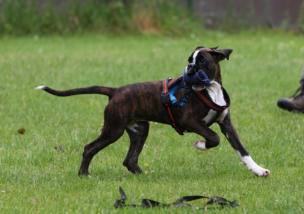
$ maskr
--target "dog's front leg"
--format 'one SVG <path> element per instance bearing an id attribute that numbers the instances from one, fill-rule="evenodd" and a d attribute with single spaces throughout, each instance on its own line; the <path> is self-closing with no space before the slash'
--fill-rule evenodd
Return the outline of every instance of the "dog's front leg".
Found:
<path id="1" fill-rule="evenodd" d="M 206 126 L 202 121 L 192 120 L 189 117 L 187 121 L 189 123 L 186 125 L 184 124 L 185 127 L 188 127 L 187 130 L 195 133 L 205 138 L 205 141 L 203 141 L 199 140 L 194 143 L 194 145 L 197 149 L 204 150 L 210 149 L 210 148 L 218 146 L 220 142 L 220 139 L 216 132 L 215 132 Z"/>
<path id="2" fill-rule="evenodd" d="M 231 121 L 230 117 L 230 113 L 228 111 L 228 113 L 223 120 L 218 122 L 220 126 L 222 132 L 230 143 L 231 145 L 236 151 L 245 165 L 249 168 L 248 169 L 258 176 L 269 176 L 270 174 L 270 170 L 262 168 L 257 164 L 255 162 L 251 157 L 242 144 L 236 131 Z"/>

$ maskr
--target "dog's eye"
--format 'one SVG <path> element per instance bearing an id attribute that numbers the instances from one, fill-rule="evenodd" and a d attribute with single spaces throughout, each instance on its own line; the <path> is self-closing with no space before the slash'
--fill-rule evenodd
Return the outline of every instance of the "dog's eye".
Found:
<path id="1" fill-rule="evenodd" d="M 208 65 L 208 62 L 204 57 L 200 57 L 199 60 L 199 62 L 203 65 Z"/>

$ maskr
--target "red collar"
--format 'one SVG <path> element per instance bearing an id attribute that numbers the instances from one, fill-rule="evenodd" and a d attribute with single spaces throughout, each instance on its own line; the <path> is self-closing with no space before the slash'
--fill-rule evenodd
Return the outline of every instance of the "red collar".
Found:
<path id="1" fill-rule="evenodd" d="M 223 111 L 230 106 L 230 98 L 228 94 L 224 88 L 222 86 L 223 95 L 224 93 L 224 98 L 226 102 L 226 105 L 222 106 L 219 105 L 214 102 L 213 102 L 208 93 L 206 89 L 205 89 L 201 91 L 195 91 L 195 93 L 199 98 L 202 101 L 213 110 L 222 112 Z"/>

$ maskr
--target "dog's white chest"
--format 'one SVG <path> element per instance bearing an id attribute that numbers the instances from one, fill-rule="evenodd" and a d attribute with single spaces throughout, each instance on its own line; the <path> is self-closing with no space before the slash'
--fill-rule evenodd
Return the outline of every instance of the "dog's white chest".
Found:
<path id="1" fill-rule="evenodd" d="M 209 95 L 213 102 L 217 104 L 217 105 L 224 106 L 227 104 L 224 98 L 224 97 L 221 85 L 215 81 L 212 81 L 210 86 L 207 89 L 207 91 Z M 208 113 L 202 120 L 207 124 L 211 123 L 214 119 L 218 119 L 217 120 L 221 122 L 224 119 L 228 112 L 228 108 L 227 108 L 216 118 L 218 112 L 212 109 L 210 109 Z"/>
<path id="2" fill-rule="evenodd" d="M 210 109 L 208 113 L 202 120 L 207 124 L 209 124 L 213 119 L 214 121 L 215 116 L 216 118 L 217 112 L 217 111 L 211 109 L 211 111 Z"/>
<path id="3" fill-rule="evenodd" d="M 208 87 L 207 90 L 208 93 L 213 102 L 220 106 L 222 106 L 226 105 L 226 100 L 225 102 L 224 96 L 221 85 L 215 81 L 212 81 L 211 84 L 212 85 Z"/>

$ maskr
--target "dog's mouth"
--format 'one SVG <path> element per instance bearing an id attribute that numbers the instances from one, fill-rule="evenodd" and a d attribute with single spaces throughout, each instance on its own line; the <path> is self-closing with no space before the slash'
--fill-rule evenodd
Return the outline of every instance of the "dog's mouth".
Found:
<path id="1" fill-rule="evenodd" d="M 204 89 L 210 86 L 211 85 L 211 81 L 208 76 L 204 69 L 197 67 L 195 64 L 191 63 L 185 67 L 183 77 L 186 87 L 191 88 L 194 90 L 199 91 Z"/>
<path id="2" fill-rule="evenodd" d="M 188 75 L 190 75 L 194 74 L 197 70 L 197 67 L 194 63 L 190 63 L 186 66 L 185 71 L 186 71 Z"/>

